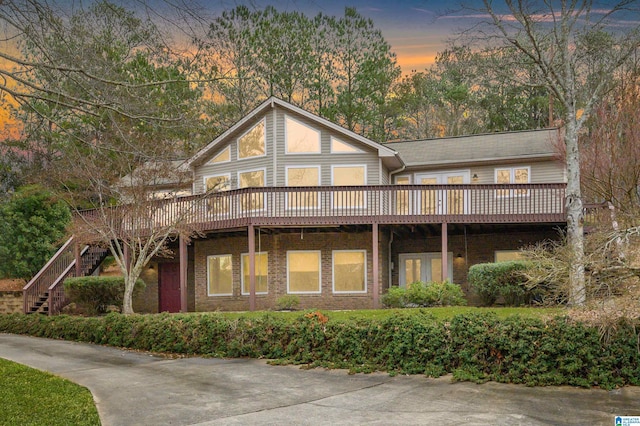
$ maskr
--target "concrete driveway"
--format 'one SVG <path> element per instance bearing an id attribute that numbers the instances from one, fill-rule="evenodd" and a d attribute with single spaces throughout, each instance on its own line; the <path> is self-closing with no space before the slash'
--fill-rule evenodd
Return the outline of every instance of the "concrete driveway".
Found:
<path id="1" fill-rule="evenodd" d="M 528 388 L 520 385 L 451 383 L 450 377 L 431 379 L 420 376 L 404 376 L 390 377 L 384 373 L 348 375 L 345 371 L 303 370 L 294 366 L 270 366 L 261 360 L 241 359 L 171 358 L 101 346 L 6 334 L 0 334 L 0 357 L 53 373 L 87 387 L 93 394 L 103 425 L 363 425 L 612 425 L 616 415 L 640 416 L 640 388 L 629 387 L 613 391 L 589 390 L 567 387 Z"/>

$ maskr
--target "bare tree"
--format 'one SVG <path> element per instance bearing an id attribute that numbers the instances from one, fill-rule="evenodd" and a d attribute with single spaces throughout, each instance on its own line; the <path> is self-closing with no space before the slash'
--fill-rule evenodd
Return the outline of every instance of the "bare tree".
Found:
<path id="1" fill-rule="evenodd" d="M 178 203 L 175 193 L 164 194 L 175 202 L 153 200 L 154 189 L 162 182 L 181 186 L 189 176 L 174 162 L 211 138 L 202 119 L 202 77 L 208 74 L 197 67 L 197 53 L 173 52 L 170 36 L 165 33 L 176 28 L 159 28 L 151 18 L 149 8 L 127 9 L 104 0 L 93 2 L 86 8 L 80 3 L 30 0 L 5 0 L 0 8 L 0 25 L 5 36 L 1 43 L 14 49 L 0 49 L 0 94 L 13 99 L 19 106 L 13 112 L 24 127 L 23 149 L 40 159 L 40 174 L 35 167 L 33 175 L 61 194 L 77 212 L 75 231 L 77 240 L 108 247 L 125 277 L 124 313 L 133 313 L 131 297 L 135 282 L 144 266 L 153 256 L 166 254 L 169 240 L 192 235 L 190 209 L 196 208 L 199 203 Z"/>
<path id="2" fill-rule="evenodd" d="M 640 43 L 639 28 L 637 22 L 638 12 L 638 5 L 636 0 L 622 0 L 602 8 L 596 8 L 593 0 L 562 0 L 555 2 L 548 1 L 506 0 L 499 6 L 491 0 L 484 0 L 481 9 L 467 7 L 489 17 L 470 32 L 480 41 L 493 43 L 498 48 L 503 47 L 514 48 L 526 56 L 537 71 L 535 84 L 542 84 L 548 91 L 562 112 L 566 153 L 567 181 L 566 202 L 568 243 L 574 255 L 570 269 L 571 293 L 569 300 L 571 304 L 582 304 L 585 300 L 583 214 L 583 199 L 580 184 L 580 159 L 578 147 L 578 137 L 586 121 L 590 117 L 595 106 L 612 87 L 615 75 L 636 51 Z M 512 75 L 521 84 L 531 84 L 532 75 Z"/>

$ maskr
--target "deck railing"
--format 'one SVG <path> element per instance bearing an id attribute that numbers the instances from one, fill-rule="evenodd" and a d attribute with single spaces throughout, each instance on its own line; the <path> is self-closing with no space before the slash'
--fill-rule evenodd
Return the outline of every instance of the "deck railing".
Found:
<path id="1" fill-rule="evenodd" d="M 231 228 L 252 223 L 256 225 L 322 225 L 379 223 L 383 224 L 416 223 L 506 223 L 561 222 L 565 220 L 565 184 L 501 184 L 479 185 L 463 184 L 459 185 L 401 185 L 355 186 L 270 187 L 246 188 L 193 196 L 150 201 L 144 215 L 128 213 L 127 207 L 112 209 L 107 219 L 113 223 L 121 223 L 123 230 L 148 229 L 169 224 L 177 218 L 189 224 L 198 231 Z M 90 210 L 82 213 L 87 220 L 105 217 L 103 211 Z"/>

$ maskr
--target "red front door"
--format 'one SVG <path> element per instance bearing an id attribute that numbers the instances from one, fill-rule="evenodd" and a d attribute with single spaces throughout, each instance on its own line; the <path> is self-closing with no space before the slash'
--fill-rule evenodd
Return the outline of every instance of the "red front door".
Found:
<path id="1" fill-rule="evenodd" d="M 161 263 L 159 266 L 159 312 L 180 312 L 181 305 L 180 294 L 180 263 Z"/>

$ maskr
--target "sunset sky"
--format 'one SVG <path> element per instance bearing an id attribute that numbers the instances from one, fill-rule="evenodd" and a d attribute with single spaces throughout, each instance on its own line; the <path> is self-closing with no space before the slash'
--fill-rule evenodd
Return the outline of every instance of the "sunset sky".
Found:
<path id="1" fill-rule="evenodd" d="M 231 9 L 240 3 L 259 8 L 263 8 L 268 5 L 273 5 L 279 10 L 299 10 L 312 17 L 321 12 L 330 15 L 343 16 L 345 6 L 355 7 L 360 14 L 373 20 L 376 27 L 382 31 L 383 35 L 394 51 L 404 74 L 408 74 L 411 70 L 422 71 L 432 63 L 436 54 L 445 48 L 446 40 L 461 29 L 468 29 L 485 17 L 468 9 L 461 12 L 455 12 L 463 2 L 467 7 L 482 7 L 482 0 L 277 0 L 200 0 L 214 10 Z M 593 0 L 592 11 L 597 15 L 599 11 L 608 10 L 610 5 L 621 0 Z M 629 21 L 621 26 L 637 25 L 637 14 L 625 16 Z M 506 9 L 503 1 L 493 1 L 494 9 L 499 12 Z M 558 7 L 560 1 L 552 0 L 551 3 Z"/>
<path id="2" fill-rule="evenodd" d="M 314 16 L 320 12 L 329 15 L 342 16 L 346 6 L 355 7 L 360 14 L 373 20 L 376 27 L 382 31 L 383 35 L 397 56 L 404 75 L 412 70 L 422 71 L 432 63 L 436 54 L 443 49 L 446 39 L 453 34 L 455 29 L 469 26 L 475 19 L 469 16 L 463 17 L 446 14 L 460 2 L 453 0 L 391 0 L 292 0 L 276 1 L 254 0 L 240 3 L 259 8 L 272 4 L 280 11 L 295 10 L 303 12 L 308 16 Z M 236 7 L 237 1 L 210 2 L 210 8 L 214 11 Z"/>
<path id="3" fill-rule="evenodd" d="M 303 0 L 195 0 L 205 7 L 202 12 L 208 15 L 200 18 L 212 19 L 224 10 L 230 10 L 240 4 L 255 8 L 262 9 L 268 5 L 273 5 L 280 11 L 300 11 L 311 17 L 321 12 L 328 15 L 343 16 L 345 6 L 355 7 L 360 14 L 373 20 L 375 27 L 379 29 L 396 54 L 398 62 L 402 69 L 403 74 L 408 74 L 413 70 L 422 71 L 433 63 L 436 54 L 444 50 L 448 38 L 452 37 L 458 30 L 472 28 L 483 16 L 468 11 L 457 13 L 453 11 L 463 1 L 467 4 L 480 4 L 483 0 Z M 57 0 L 58 5 L 67 3 L 72 7 L 87 6 L 92 0 Z M 594 11 L 607 9 L 607 5 L 618 0 L 594 0 Z M 7 110 L 0 105 L 0 136 L 2 132 L 3 124 L 7 123 Z M 153 6 L 165 7 L 173 2 L 169 0 L 147 0 Z M 637 25 L 637 21 L 628 16 L 629 22 L 621 26 Z M 131 0 L 110 0 L 125 5 L 131 5 Z M 497 1 L 496 5 L 504 3 Z"/>

